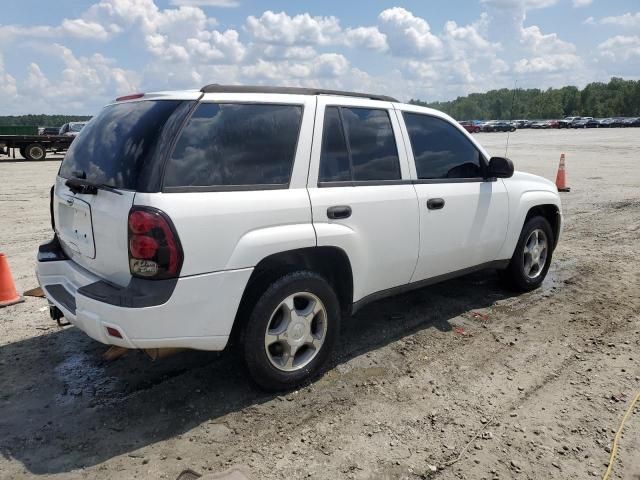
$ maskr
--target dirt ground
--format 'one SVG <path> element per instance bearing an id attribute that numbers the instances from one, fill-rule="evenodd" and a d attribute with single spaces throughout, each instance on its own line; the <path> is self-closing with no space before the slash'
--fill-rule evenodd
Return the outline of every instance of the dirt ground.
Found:
<path id="1" fill-rule="evenodd" d="M 45 299 L 29 298 L 25 303 L 0 310 L 0 478 L 172 479 L 188 466 L 199 472 L 219 471 L 236 464 L 246 465 L 254 479 L 425 479 L 578 479 L 602 477 L 608 463 L 611 441 L 640 381 L 640 129 L 605 129 L 580 131 L 519 131 L 510 135 L 509 155 L 518 168 L 554 179 L 560 153 L 566 153 L 570 193 L 563 194 L 565 228 L 548 277 L 540 290 L 516 296 L 501 288 L 493 271 L 476 274 L 375 303 L 346 320 L 333 368 L 313 385 L 279 397 L 253 388 L 233 355 L 190 351 L 153 363 L 138 351 L 110 363 L 100 359 L 106 348 L 73 328 L 60 328 L 48 318 Z M 19 290 L 35 287 L 34 258 L 38 243 L 51 238 L 47 196 L 60 162 L 0 162 L 0 251 L 7 253 Z M 611 478 L 640 479 L 640 405 L 628 421 Z M 493 154 L 504 155 L 506 133 L 477 135 Z"/>

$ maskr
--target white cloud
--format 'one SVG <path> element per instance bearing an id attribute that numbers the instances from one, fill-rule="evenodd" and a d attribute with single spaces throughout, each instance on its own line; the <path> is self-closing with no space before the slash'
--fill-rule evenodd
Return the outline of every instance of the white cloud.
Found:
<path id="1" fill-rule="evenodd" d="M 605 60 L 618 63 L 627 62 L 631 60 L 635 61 L 640 60 L 640 36 L 625 36 L 620 35 L 610 38 L 598 45 L 598 51 L 600 56 Z"/>
<path id="2" fill-rule="evenodd" d="M 553 73 L 563 71 L 570 71 L 575 69 L 581 67 L 581 61 L 579 57 L 571 54 L 549 54 L 544 56 L 522 59 L 516 62 L 514 66 L 514 71 L 519 74 L 538 73 Z"/>
<path id="3" fill-rule="evenodd" d="M 412 12 L 400 7 L 394 7 L 381 12 L 378 18 L 381 24 L 380 29 L 386 35 L 389 46 L 394 54 L 400 56 L 411 56 L 415 55 L 430 56 L 435 56 L 439 54 L 442 48 L 442 41 L 435 35 L 431 31 L 430 26 L 426 20 L 420 17 L 414 16 Z"/>
<path id="4" fill-rule="evenodd" d="M 628 28 L 640 28 L 640 11 L 634 14 L 630 13 L 626 13 L 622 15 L 618 16 L 611 16 L 605 17 L 600 20 L 600 23 L 604 25 L 611 25 Z"/>
<path id="5" fill-rule="evenodd" d="M 576 8 L 581 8 L 589 6 L 593 3 L 593 0 L 573 0 L 573 7 Z"/>
<path id="6" fill-rule="evenodd" d="M 196 6 L 211 7 L 232 8 L 237 7 L 240 5 L 239 1 L 233 0 L 171 0 L 171 5 L 178 6 Z"/>
<path id="7" fill-rule="evenodd" d="M 68 47 L 55 43 L 46 47 L 49 61 L 57 62 L 60 66 L 57 74 L 48 77 L 37 62 L 30 62 L 26 69 L 26 75 L 22 82 L 16 82 L 14 78 L 5 74 L 0 63 L 0 90 L 3 94 L 0 98 L 0 108 L 18 112 L 58 112 L 81 113 L 86 112 L 87 101 L 97 101 L 103 105 L 119 94 L 135 92 L 139 83 L 139 74 L 117 67 L 113 60 L 96 53 L 87 57 L 77 57 Z"/>
<path id="8" fill-rule="evenodd" d="M 307 60 L 316 57 L 317 53 L 316 49 L 311 46 L 302 46 L 298 47 L 294 46 L 268 45 L 258 45 L 255 52 L 259 57 L 269 59 L 288 59 Z"/>
<path id="9" fill-rule="evenodd" d="M 292 17 L 284 12 L 276 13 L 267 9 L 260 17 L 248 16 L 245 27 L 255 40 L 266 43 L 284 45 L 328 45 L 335 41 L 335 36 L 342 32 L 337 17 L 312 17 L 308 13 L 296 15 Z"/>
<path id="10" fill-rule="evenodd" d="M 521 42 L 530 52 L 536 55 L 543 54 L 557 54 L 561 53 L 566 54 L 573 54 L 576 50 L 575 45 L 560 39 L 556 33 L 547 34 L 543 34 L 538 26 L 534 26 L 522 28 Z"/>
<path id="11" fill-rule="evenodd" d="M 16 79 L 11 75 L 6 72 L 4 66 L 4 60 L 1 51 L 0 53 L 0 107 L 2 104 L 2 98 L 8 99 L 13 98 L 17 95 L 17 88 Z"/>
<path id="12" fill-rule="evenodd" d="M 386 35 L 380 32 L 377 27 L 359 27 L 355 28 L 348 28 L 345 32 L 345 42 L 347 46 L 354 47 L 360 47 L 373 50 L 384 51 L 388 49 L 387 39 Z"/>
<path id="13" fill-rule="evenodd" d="M 488 18 L 487 14 L 483 14 L 478 22 L 464 26 L 460 26 L 454 21 L 449 21 L 444 24 L 443 38 L 449 46 L 453 55 L 457 55 L 461 54 L 467 55 L 472 52 L 474 55 L 489 56 L 494 55 L 496 51 L 501 50 L 501 45 L 497 43 L 491 43 L 485 36 Z"/>

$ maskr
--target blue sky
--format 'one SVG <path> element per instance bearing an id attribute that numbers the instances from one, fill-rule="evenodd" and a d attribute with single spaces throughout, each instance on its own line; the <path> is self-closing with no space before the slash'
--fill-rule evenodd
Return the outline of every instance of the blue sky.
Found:
<path id="1" fill-rule="evenodd" d="M 514 86 L 545 88 L 570 84 L 582 86 L 591 81 L 606 81 L 612 76 L 640 78 L 640 3 L 636 0 L 492 0 L 370 1 L 142 0 L 3 0 L 0 34 L 0 115 L 30 113 L 92 113 L 116 96 L 137 91 L 196 88 L 208 83 L 296 85 L 371 91 L 407 99 L 441 100 L 489 89 Z"/>

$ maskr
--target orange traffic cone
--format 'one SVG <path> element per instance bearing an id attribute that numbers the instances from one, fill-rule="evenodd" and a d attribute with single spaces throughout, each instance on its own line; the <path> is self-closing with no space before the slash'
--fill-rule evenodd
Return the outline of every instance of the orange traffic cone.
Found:
<path id="1" fill-rule="evenodd" d="M 18 295 L 8 262 L 4 254 L 0 252 L 0 307 L 4 307 L 25 301 L 24 299 Z"/>
<path id="2" fill-rule="evenodd" d="M 556 185 L 559 192 L 570 192 L 570 188 L 566 185 L 565 162 L 565 155 L 563 152 L 560 157 L 559 167 L 558 168 L 556 180 Z"/>

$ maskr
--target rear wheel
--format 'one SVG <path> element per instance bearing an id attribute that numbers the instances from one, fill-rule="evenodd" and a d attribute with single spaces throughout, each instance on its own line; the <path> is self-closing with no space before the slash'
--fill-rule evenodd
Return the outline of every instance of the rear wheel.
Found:
<path id="1" fill-rule="evenodd" d="M 24 157 L 28 160 L 44 160 L 46 156 L 46 151 L 44 147 L 40 144 L 33 143 L 28 145 L 24 149 Z"/>
<path id="2" fill-rule="evenodd" d="M 274 391 L 290 389 L 310 380 L 322 370 L 326 363 L 338 337 L 340 325 L 340 308 L 336 294 L 327 281 L 316 273 L 308 271 L 297 271 L 283 276 L 269 286 L 257 301 L 245 326 L 242 338 L 245 362 L 252 378 L 262 389 Z"/>
<path id="3" fill-rule="evenodd" d="M 525 223 L 515 250 L 508 267 L 501 272 L 501 276 L 507 287 L 520 291 L 530 291 L 540 286 L 547 274 L 552 259 L 553 233 L 548 221 L 544 217 L 538 216 L 532 218 Z"/>

